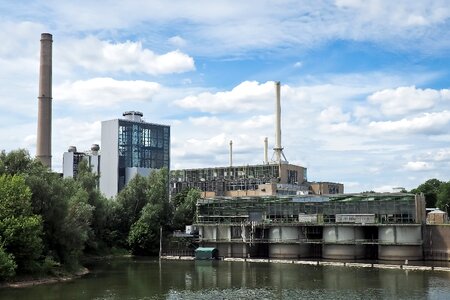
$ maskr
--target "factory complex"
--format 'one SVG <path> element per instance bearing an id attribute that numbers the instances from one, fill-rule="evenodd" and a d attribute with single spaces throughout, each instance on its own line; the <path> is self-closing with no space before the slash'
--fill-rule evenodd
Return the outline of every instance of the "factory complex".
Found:
<path id="1" fill-rule="evenodd" d="M 189 188 L 197 188 L 202 192 L 197 204 L 196 221 L 185 234 L 196 245 L 213 249 L 222 257 L 259 257 L 283 259 L 314 258 L 341 259 L 418 260 L 429 259 L 448 260 L 450 253 L 450 229 L 438 223 L 447 223 L 447 215 L 426 214 L 424 196 L 404 193 L 378 193 L 344 194 L 344 185 L 340 183 L 309 181 L 305 167 L 289 163 L 285 156 L 281 142 L 281 106 L 280 83 L 275 82 L 275 143 L 272 160 L 268 160 L 268 140 L 264 140 L 264 163 L 253 165 L 233 165 L 233 144 L 230 140 L 228 166 L 191 169 L 170 170 L 169 189 L 171 197 Z M 170 169 L 170 126 L 145 122 L 141 111 L 127 111 L 119 118 L 101 122 L 101 145 L 93 144 L 90 151 L 83 152 L 71 145 L 63 155 L 63 177 L 76 177 L 80 162 L 85 160 L 93 172 L 100 176 L 99 190 L 108 198 L 113 198 L 137 175 L 148 176 L 152 171 L 164 168 Z M 52 36 L 45 32 L 41 37 L 41 59 L 39 93 L 39 110 L 36 158 L 51 169 L 51 50 Z"/>

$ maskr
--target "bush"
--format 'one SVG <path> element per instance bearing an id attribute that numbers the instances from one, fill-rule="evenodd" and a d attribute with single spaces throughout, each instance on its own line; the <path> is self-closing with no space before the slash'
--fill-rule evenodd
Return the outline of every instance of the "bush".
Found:
<path id="1" fill-rule="evenodd" d="M 14 256 L 11 254 L 6 253 L 2 246 L 0 244 L 0 281 L 2 281 L 10 278 L 14 276 L 17 266 L 14 260 Z"/>

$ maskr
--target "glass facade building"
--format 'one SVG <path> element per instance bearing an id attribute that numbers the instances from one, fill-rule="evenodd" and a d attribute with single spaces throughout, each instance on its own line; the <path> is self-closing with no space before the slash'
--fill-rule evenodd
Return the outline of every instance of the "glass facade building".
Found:
<path id="1" fill-rule="evenodd" d="M 165 168 L 169 169 L 170 165 L 170 126 L 144 122 L 141 118 L 143 113 L 135 112 L 126 112 L 123 119 L 119 119 L 102 122 L 102 157 L 100 186 L 103 193 L 108 196 L 114 196 L 137 174 L 147 176 L 151 170 Z"/>

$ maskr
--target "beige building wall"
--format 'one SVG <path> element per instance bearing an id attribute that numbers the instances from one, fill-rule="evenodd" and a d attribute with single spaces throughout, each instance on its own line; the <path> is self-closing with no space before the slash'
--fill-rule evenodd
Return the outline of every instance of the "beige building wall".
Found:
<path id="1" fill-rule="evenodd" d="M 295 181 L 299 184 L 303 183 L 307 178 L 304 177 L 306 168 L 300 166 L 289 164 L 281 164 L 280 167 L 280 181 L 279 183 L 285 184 L 289 183 L 293 184 L 295 182 L 289 182 L 288 179 L 288 175 L 289 171 L 293 171 L 297 172 L 297 181 Z"/>
<path id="2" fill-rule="evenodd" d="M 339 194 L 343 194 L 344 192 L 344 185 L 340 183 L 322 182 L 312 182 L 314 183 L 310 183 L 311 189 L 313 193 L 314 194 L 318 195 Z"/>

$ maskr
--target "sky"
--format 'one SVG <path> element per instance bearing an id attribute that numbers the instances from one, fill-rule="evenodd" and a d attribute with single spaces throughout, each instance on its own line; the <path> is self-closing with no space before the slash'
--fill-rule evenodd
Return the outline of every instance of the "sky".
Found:
<path id="1" fill-rule="evenodd" d="M 79 151 L 89 150 L 91 144 L 101 142 L 101 121 L 120 118 L 125 110 L 142 111 L 146 122 L 171 125 L 171 169 L 223 166 L 228 164 L 229 140 L 233 141 L 233 165 L 259 164 L 263 162 L 264 137 L 268 137 L 270 150 L 275 144 L 275 81 L 281 81 L 282 143 L 287 161 L 308 168 L 308 181 L 328 181 L 344 183 L 346 192 L 391 191 L 393 187 L 415 188 L 429 178 L 450 181 L 450 6 L 447 1 L 368 0 L 302 1 L 297 0 L 195 1 L 136 1 L 77 0 L 14 1 L 0 0 L 0 30 L 3 34 L 0 45 L 0 149 L 9 151 L 23 147 L 35 156 L 40 34 L 46 32 L 53 34 L 53 125 L 52 140 L 53 170 L 61 171 L 63 153 L 73 144 Z"/>

